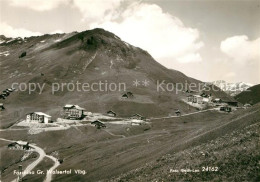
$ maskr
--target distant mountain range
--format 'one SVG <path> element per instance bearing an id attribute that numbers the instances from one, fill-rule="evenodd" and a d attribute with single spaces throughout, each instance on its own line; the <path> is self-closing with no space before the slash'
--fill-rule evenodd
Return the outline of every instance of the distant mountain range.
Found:
<path id="1" fill-rule="evenodd" d="M 244 91 L 253 86 L 254 84 L 242 82 L 232 83 L 227 82 L 223 80 L 218 80 L 211 83 L 215 85 L 224 91 L 232 96 L 234 96 L 242 92 L 243 91 Z"/>

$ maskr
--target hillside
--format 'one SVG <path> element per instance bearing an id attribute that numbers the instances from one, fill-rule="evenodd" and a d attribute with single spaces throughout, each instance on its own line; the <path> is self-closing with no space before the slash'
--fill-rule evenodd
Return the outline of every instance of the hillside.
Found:
<path id="1" fill-rule="evenodd" d="M 214 131 L 210 131 L 206 134 L 198 138 L 199 141 L 197 146 L 193 146 L 188 142 L 182 145 L 188 145 L 188 147 L 183 150 L 179 150 L 174 148 L 166 154 L 161 157 L 157 158 L 152 162 L 146 163 L 143 167 L 135 169 L 129 172 L 109 180 L 107 180 L 112 182 L 137 181 L 216 181 L 260 181 L 259 170 L 259 160 L 260 156 L 259 147 L 259 137 L 260 129 L 259 110 L 258 112 L 229 124 L 229 126 L 218 128 Z M 197 141 L 192 141 L 193 145 Z M 208 142 L 203 143 L 206 139 Z M 257 107 L 259 108 L 259 103 Z"/>
<path id="2" fill-rule="evenodd" d="M 34 37 L 9 39 L 11 38 L 1 37 L 1 42 L 0 47 L 1 57 L 0 89 L 4 90 L 11 87 L 13 83 L 23 84 L 22 89 L 30 83 L 35 83 L 36 91 L 29 93 L 29 90 L 14 92 L 4 100 L 0 101 L 4 103 L 6 110 L 0 114 L 2 118 L 1 127 L 4 128 L 9 127 L 16 121 L 24 119 L 26 113 L 34 111 L 41 111 L 53 116 L 53 120 L 60 116 L 60 112 L 65 104 L 77 104 L 87 109 L 87 111 L 104 113 L 111 109 L 115 111 L 119 116 L 128 117 L 136 113 L 149 117 L 154 116 L 163 116 L 171 114 L 178 108 L 184 113 L 191 112 L 195 108 L 189 108 L 181 99 L 187 96 L 184 92 L 173 89 L 169 91 L 157 91 L 157 83 L 165 80 L 165 83 L 170 83 L 175 87 L 176 83 L 187 84 L 193 83 L 197 84 L 202 82 L 189 77 L 178 71 L 165 68 L 157 62 L 145 51 L 129 44 L 123 41 L 115 35 L 102 29 L 95 29 L 78 33 L 46 35 Z M 117 88 L 120 83 L 124 83 L 126 86 L 125 92 L 123 89 L 117 89 L 113 91 L 102 89 L 87 91 L 82 91 L 82 86 L 85 82 L 90 85 L 101 82 L 108 85 L 116 84 Z M 221 96 L 231 99 L 228 95 L 221 91 L 212 91 L 212 95 Z M 122 95 L 129 91 L 133 93 L 135 97 L 127 99 L 122 99 Z M 68 85 L 72 85 L 76 89 L 77 82 L 81 84 L 80 89 L 76 91 L 71 91 Z M 52 93 L 52 87 L 59 85 L 59 91 Z M 135 80 L 139 81 L 138 88 L 133 84 Z M 143 85 L 146 80 L 149 85 Z M 39 89 L 41 85 L 43 90 Z M 65 84 L 64 88 L 61 84 Z"/>
<path id="3" fill-rule="evenodd" d="M 246 181 L 251 181 L 257 178 L 256 168 L 260 165 L 258 163 L 259 155 L 258 149 L 259 133 L 259 104 L 247 109 L 242 109 L 229 113 L 222 113 L 215 110 L 211 110 L 190 115 L 183 116 L 164 119 L 152 119 L 149 123 L 141 125 L 121 124 L 116 124 L 105 122 L 108 128 L 102 129 L 97 129 L 93 126 L 89 125 L 75 124 L 66 130 L 48 131 L 37 134 L 29 135 L 27 130 L 2 130 L 0 134 L 0 138 L 28 141 L 44 149 L 45 153 L 64 160 L 57 170 L 81 169 L 86 171 L 86 175 L 54 175 L 53 181 L 145 181 L 189 181 L 196 179 L 195 181 L 204 181 L 208 179 L 212 181 L 235 181 L 236 177 L 244 179 Z M 219 167 L 219 173 L 214 173 L 202 172 L 198 174 L 185 173 L 169 173 L 169 169 L 196 169 L 207 165 L 213 167 Z M 3 177 L 3 181 L 11 181 L 14 177 L 12 169 L 17 168 L 20 163 L 9 165 L 8 161 L 1 165 Z M 23 179 L 28 180 L 42 181 L 45 175 L 35 175 L 31 176 L 27 176 Z M 36 167 L 45 170 L 49 169 L 50 165 L 48 161 L 43 161 Z M 0 149 L 8 153 L 5 142 Z M 235 174 L 240 170 L 239 175 Z"/>
<path id="4" fill-rule="evenodd" d="M 244 104 L 249 103 L 247 104 L 252 104 L 252 105 L 260 102 L 260 84 L 254 86 L 249 88 L 241 93 L 235 96 L 235 99 Z"/>

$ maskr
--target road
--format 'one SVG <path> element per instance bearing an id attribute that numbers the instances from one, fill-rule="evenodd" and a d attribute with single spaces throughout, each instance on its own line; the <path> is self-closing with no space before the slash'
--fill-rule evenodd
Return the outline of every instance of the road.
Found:
<path id="1" fill-rule="evenodd" d="M 127 136 L 123 135 L 118 135 L 111 133 L 113 132 L 108 131 L 105 129 L 106 130 L 102 130 L 104 131 L 111 135 L 112 136 L 120 137 L 125 138 Z"/>
<path id="2" fill-rule="evenodd" d="M 179 116 L 171 116 L 165 117 L 155 118 L 151 118 L 148 120 L 153 120 L 164 119 L 175 118 L 180 117 L 187 116 L 191 115 L 205 112 L 213 110 L 216 110 L 216 108 L 212 108 L 212 109 L 203 110 L 191 113 L 183 114 Z"/>
<path id="3" fill-rule="evenodd" d="M 49 169 L 49 173 L 46 173 L 46 177 L 44 181 L 45 182 L 50 182 L 52 179 L 52 171 L 56 169 L 60 164 L 58 160 L 54 157 L 49 155 L 46 155 L 46 157 L 47 157 L 54 161 L 54 165 Z"/>
<path id="4" fill-rule="evenodd" d="M 26 167 L 24 171 L 26 171 L 26 173 L 23 173 L 22 177 L 24 177 L 32 171 L 44 158 L 44 157 L 48 157 L 49 158 L 53 161 L 54 161 L 54 165 L 48 170 L 51 172 L 46 174 L 45 182 L 50 182 L 52 178 L 52 173 L 50 173 L 60 165 L 60 164 L 56 158 L 52 156 L 46 154 L 44 150 L 41 148 L 32 144 L 29 144 L 29 146 L 35 149 L 35 150 L 39 155 L 39 157 L 33 162 Z M 18 142 L 16 141 L 10 140 L 2 138 L 0 138 L 0 140 L 11 142 Z M 19 180 L 16 179 L 11 182 L 15 182 Z"/>
<path id="5" fill-rule="evenodd" d="M 39 157 L 35 161 L 28 165 L 24 171 L 27 173 L 23 174 L 23 178 L 24 177 L 29 173 L 46 157 L 50 159 L 54 162 L 54 165 L 50 168 L 48 174 L 46 171 L 46 177 L 44 181 L 45 182 L 51 182 L 52 178 L 52 171 L 54 171 L 60 164 L 57 158 L 53 157 L 54 156 L 47 155 L 43 149 L 37 146 L 30 144 L 28 145 L 36 150 L 35 151 L 39 154 Z M 205 112 L 212 110 L 216 110 L 214 108 L 213 109 L 209 109 L 195 112 L 181 115 L 182 116 L 172 116 L 156 118 L 150 118 L 150 120 L 166 119 L 171 118 L 182 117 L 186 116 L 200 113 Z M 121 135 L 117 135 L 106 130 L 104 130 L 104 131 L 113 136 L 115 136 L 124 138 L 127 136 Z M 16 142 L 16 141 L 0 138 L 0 140 L 2 140 L 10 142 Z M 147 139 L 147 142 L 150 143 L 150 140 L 154 138 L 155 136 L 152 137 Z M 11 130 L 25 130 L 23 129 L 8 129 Z M 11 182 L 15 182 L 18 180 L 16 179 Z M 156 135 L 156 137 L 160 136 L 162 135 Z M 78 129 L 75 125 L 74 127 L 77 129 Z"/>

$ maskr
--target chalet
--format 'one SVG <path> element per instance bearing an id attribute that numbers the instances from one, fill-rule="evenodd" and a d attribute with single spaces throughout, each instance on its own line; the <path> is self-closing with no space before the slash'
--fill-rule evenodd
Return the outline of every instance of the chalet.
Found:
<path id="1" fill-rule="evenodd" d="M 229 105 L 230 106 L 238 107 L 238 102 L 234 101 L 223 101 L 223 103 L 225 103 Z"/>
<path id="2" fill-rule="evenodd" d="M 181 112 L 178 110 L 176 110 L 175 113 L 177 116 L 181 116 Z"/>
<path id="3" fill-rule="evenodd" d="M 193 102 L 193 100 L 194 96 L 192 95 L 188 95 L 187 98 L 188 103 L 189 102 Z"/>
<path id="4" fill-rule="evenodd" d="M 111 110 L 107 112 L 107 115 L 114 117 L 116 116 L 116 113 L 113 111 Z"/>
<path id="5" fill-rule="evenodd" d="M 132 92 L 128 92 L 126 93 L 128 97 L 133 97 L 134 96 Z"/>
<path id="6" fill-rule="evenodd" d="M 12 92 L 16 89 L 13 88 L 10 88 L 6 89 L 7 91 Z"/>
<path id="7" fill-rule="evenodd" d="M 122 98 L 126 98 L 124 99 L 128 98 L 128 95 L 127 94 L 123 94 L 122 97 Z"/>
<path id="8" fill-rule="evenodd" d="M 0 111 L 5 110 L 4 104 L 2 103 L 0 103 Z"/>
<path id="9" fill-rule="evenodd" d="M 220 111 L 229 112 L 233 111 L 232 110 L 231 107 L 223 106 L 221 106 L 220 109 Z"/>
<path id="10" fill-rule="evenodd" d="M 192 93 L 194 91 L 187 90 L 184 92 L 188 93 Z"/>
<path id="11" fill-rule="evenodd" d="M 8 149 L 19 150 L 29 150 L 33 149 L 33 148 L 29 146 L 29 142 L 25 143 L 27 142 L 17 141 L 19 142 L 15 142 L 8 144 L 7 148 L 8 146 Z"/>
<path id="12" fill-rule="evenodd" d="M 203 97 L 202 97 L 199 95 L 190 95 L 188 96 L 187 97 L 187 101 L 189 102 L 201 104 L 203 103 Z"/>
<path id="13" fill-rule="evenodd" d="M 6 89 L 7 90 L 1 91 L 4 93 L 10 93 L 10 91 Z"/>
<path id="14" fill-rule="evenodd" d="M 22 149 L 22 145 L 18 144 L 17 142 L 13 142 L 13 143 L 8 144 L 7 148 L 8 146 L 8 149 Z"/>
<path id="15" fill-rule="evenodd" d="M 31 122 L 46 123 L 50 123 L 51 121 L 51 116 L 41 112 L 32 112 L 34 113 L 30 113 L 26 115 L 26 120 L 27 122 Z"/>
<path id="16" fill-rule="evenodd" d="M 5 99 L 7 97 L 5 95 L 1 94 L 0 95 L 0 99 Z"/>
<path id="17" fill-rule="evenodd" d="M 98 128 L 96 129 L 105 128 L 106 128 L 106 125 L 100 121 L 98 120 L 91 122 L 91 124 L 96 125 L 94 126 Z"/>
<path id="18" fill-rule="evenodd" d="M 210 96 L 206 98 L 204 96 L 202 100 L 204 102 L 212 102 L 212 97 Z"/>
<path id="19" fill-rule="evenodd" d="M 223 101 L 219 98 L 215 98 L 213 101 L 213 103 L 221 103 Z"/>
<path id="20" fill-rule="evenodd" d="M 141 116 L 142 115 L 135 113 L 137 114 L 135 114 L 129 118 L 131 119 L 144 120 L 145 120 L 145 117 Z"/>
<path id="21" fill-rule="evenodd" d="M 33 149 L 29 146 L 29 142 L 28 142 L 24 145 L 23 146 L 23 150 L 30 150 Z"/>
<path id="22" fill-rule="evenodd" d="M 123 93 L 122 98 L 126 98 L 124 99 L 129 98 L 130 98 L 134 96 L 132 92 L 128 92 L 124 94 Z"/>
<path id="23" fill-rule="evenodd" d="M 67 119 L 77 119 L 75 120 L 83 119 L 85 115 L 84 114 L 85 109 L 77 105 L 72 105 L 68 104 L 63 107 L 64 114 L 64 118 Z"/>
<path id="24" fill-rule="evenodd" d="M 3 91 L 2 94 L 3 95 L 6 97 L 10 95 L 10 93 L 6 91 Z"/>
<path id="25" fill-rule="evenodd" d="M 208 97 L 208 95 L 207 94 L 203 92 L 200 96 L 203 97 Z"/>

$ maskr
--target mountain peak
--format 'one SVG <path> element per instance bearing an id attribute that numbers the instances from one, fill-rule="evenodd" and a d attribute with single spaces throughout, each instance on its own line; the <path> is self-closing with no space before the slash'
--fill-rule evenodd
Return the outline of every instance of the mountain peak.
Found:
<path id="1" fill-rule="evenodd" d="M 243 91 L 247 90 L 250 87 L 254 85 L 252 84 L 243 82 L 231 83 L 227 82 L 223 80 L 219 80 L 212 82 L 212 83 L 217 86 L 224 91 L 228 93 L 232 96 L 236 95 L 242 92 Z"/>

